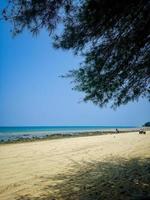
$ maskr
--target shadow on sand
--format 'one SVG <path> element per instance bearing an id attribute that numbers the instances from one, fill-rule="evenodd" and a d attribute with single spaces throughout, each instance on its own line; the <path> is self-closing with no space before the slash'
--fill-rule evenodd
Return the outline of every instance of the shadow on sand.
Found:
<path id="1" fill-rule="evenodd" d="M 23 196 L 19 196 L 16 200 L 146 200 L 150 199 L 150 159 L 144 159 L 142 160 L 138 158 L 135 159 L 125 160 L 121 158 L 111 158 L 105 162 L 87 163 L 87 166 L 79 169 L 77 172 L 71 172 L 67 175 L 60 174 L 57 176 L 52 178 L 51 182 L 55 183 L 50 185 L 45 188 L 46 194 L 36 197 L 32 197 L 28 195 Z"/>

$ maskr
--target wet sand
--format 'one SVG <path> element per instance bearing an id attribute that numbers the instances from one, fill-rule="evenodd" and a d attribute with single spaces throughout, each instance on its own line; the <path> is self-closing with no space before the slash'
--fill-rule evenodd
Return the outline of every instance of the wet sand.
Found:
<path id="1" fill-rule="evenodd" d="M 63 182 L 68 175 L 74 176 L 77 173 L 91 166 L 91 167 L 97 163 L 105 162 L 109 160 L 112 161 L 122 159 L 126 160 L 137 159 L 141 160 L 150 158 L 150 131 L 148 131 L 146 135 L 139 135 L 138 132 L 131 133 L 113 134 L 108 135 L 94 136 L 71 138 L 66 138 L 58 140 L 51 140 L 12 144 L 0 144 L 0 199 L 2 200 L 27 199 L 69 199 L 69 197 L 65 194 L 60 194 L 63 184 L 65 189 Z M 76 192 L 75 185 L 76 180 L 69 182 L 69 185 L 72 184 L 74 194 L 78 193 L 79 187 Z M 81 199 L 81 198 L 73 196 L 70 199 Z M 61 184 L 61 188 L 57 187 Z"/>

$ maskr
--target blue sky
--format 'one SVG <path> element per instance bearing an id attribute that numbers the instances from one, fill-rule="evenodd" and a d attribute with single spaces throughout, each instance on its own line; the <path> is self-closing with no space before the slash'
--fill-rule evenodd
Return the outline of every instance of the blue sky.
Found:
<path id="1" fill-rule="evenodd" d="M 145 99 L 141 99 L 137 102 L 131 103 L 120 107 L 115 111 L 109 108 L 100 108 L 90 103 L 79 102 L 82 100 L 83 94 L 71 90 L 73 85 L 70 84 L 70 80 L 61 78 L 59 76 L 66 73 L 69 70 L 77 67 L 80 62 L 81 58 L 75 56 L 70 52 L 52 49 L 51 40 L 46 32 L 42 31 L 38 37 L 32 37 L 31 33 L 26 32 L 13 39 L 10 33 L 10 25 L 5 23 L 1 22 L 0 27 L 0 36 L 1 40 L 0 51 L 0 126 L 10 126 L 55 125 L 130 125 L 137 126 L 141 125 L 147 121 L 150 121 L 150 103 Z"/>

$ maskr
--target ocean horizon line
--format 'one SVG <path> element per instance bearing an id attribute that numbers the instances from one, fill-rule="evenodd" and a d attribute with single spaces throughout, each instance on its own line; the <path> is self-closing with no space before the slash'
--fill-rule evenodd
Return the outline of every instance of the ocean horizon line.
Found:
<path id="1" fill-rule="evenodd" d="M 10 125 L 12 126 L 0 126 L 0 128 L 9 128 L 22 127 L 20 128 L 25 127 L 23 128 L 30 127 L 119 127 L 117 126 L 122 127 L 138 127 L 141 125 L 17 125 L 19 126 L 15 125 Z"/>

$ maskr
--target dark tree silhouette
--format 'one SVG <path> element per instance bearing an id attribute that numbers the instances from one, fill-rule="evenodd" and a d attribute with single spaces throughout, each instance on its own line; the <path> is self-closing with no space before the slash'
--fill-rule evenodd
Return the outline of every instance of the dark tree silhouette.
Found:
<path id="1" fill-rule="evenodd" d="M 150 122 L 147 122 L 142 126 L 146 127 L 150 127 Z"/>
<path id="2" fill-rule="evenodd" d="M 110 102 L 113 107 L 128 103 L 130 101 L 137 100 L 140 96 L 148 98 L 150 101 L 150 0 L 124 0 L 120 1 L 116 0 L 9 0 L 8 6 L 3 11 L 3 16 L 6 20 L 10 20 L 13 25 L 13 34 L 17 34 L 21 32 L 26 28 L 34 34 L 38 33 L 41 28 L 46 28 L 50 34 L 54 31 L 59 23 L 63 23 L 63 29 L 62 33 L 54 36 L 54 46 L 58 48 L 68 49 L 72 49 L 74 53 L 81 54 L 85 59 L 79 68 L 68 73 L 68 76 L 73 78 L 75 85 L 74 89 L 85 92 L 85 101 L 91 101 L 100 106 L 104 106 Z"/>

